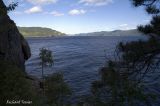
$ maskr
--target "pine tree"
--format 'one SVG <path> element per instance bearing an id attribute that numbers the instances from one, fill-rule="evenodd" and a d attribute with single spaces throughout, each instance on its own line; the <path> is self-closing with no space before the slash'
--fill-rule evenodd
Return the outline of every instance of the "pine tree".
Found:
<path id="1" fill-rule="evenodd" d="M 152 90 L 155 88 L 160 87 L 159 81 L 160 59 L 160 5 L 160 1 L 158 0 L 131 0 L 134 6 L 138 7 L 140 6 L 144 6 L 147 13 L 152 15 L 153 17 L 149 25 L 142 25 L 138 26 L 138 30 L 145 34 L 147 37 L 148 35 L 148 40 L 142 40 L 125 43 L 122 42 L 118 44 L 116 49 L 115 58 L 108 61 L 105 67 L 102 68 L 100 72 L 101 74 L 101 79 L 97 81 L 95 81 L 92 85 L 92 93 L 93 95 L 91 104 L 95 106 L 102 105 L 108 106 L 106 105 L 113 106 L 127 106 L 148 105 L 152 105 L 155 101 L 156 103 L 156 97 L 160 94 Z"/>

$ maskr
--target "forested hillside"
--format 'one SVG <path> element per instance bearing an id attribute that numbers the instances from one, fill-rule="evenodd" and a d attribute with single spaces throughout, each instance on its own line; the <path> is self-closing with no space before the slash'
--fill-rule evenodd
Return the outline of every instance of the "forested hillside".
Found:
<path id="1" fill-rule="evenodd" d="M 41 37 L 56 36 L 64 36 L 65 34 L 55 30 L 49 28 L 35 27 L 18 27 L 19 30 L 21 34 L 25 37 Z"/>

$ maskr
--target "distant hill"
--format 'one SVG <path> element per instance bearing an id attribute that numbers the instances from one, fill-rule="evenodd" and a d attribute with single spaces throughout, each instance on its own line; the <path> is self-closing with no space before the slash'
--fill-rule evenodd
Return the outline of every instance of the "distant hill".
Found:
<path id="1" fill-rule="evenodd" d="M 86 33 L 79 34 L 77 35 L 84 36 L 131 36 L 144 35 L 136 29 L 132 29 L 130 30 L 122 30 L 108 31 L 102 31 L 98 32 Z"/>
<path id="2" fill-rule="evenodd" d="M 25 37 L 44 37 L 59 36 L 64 36 L 65 34 L 55 30 L 49 28 L 37 27 L 18 27 L 19 30 L 21 34 Z"/>

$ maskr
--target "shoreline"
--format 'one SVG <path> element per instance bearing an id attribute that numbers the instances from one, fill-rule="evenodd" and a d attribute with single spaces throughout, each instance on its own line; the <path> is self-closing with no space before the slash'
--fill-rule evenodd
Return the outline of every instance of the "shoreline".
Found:
<path id="1" fill-rule="evenodd" d="M 57 37 L 65 37 L 67 35 L 63 36 L 65 35 L 59 36 L 25 36 L 23 35 L 24 38 L 44 38 Z"/>

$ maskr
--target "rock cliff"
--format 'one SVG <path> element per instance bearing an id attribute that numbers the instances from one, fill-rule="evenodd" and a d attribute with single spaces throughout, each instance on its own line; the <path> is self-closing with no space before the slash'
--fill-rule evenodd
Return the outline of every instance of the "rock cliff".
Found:
<path id="1" fill-rule="evenodd" d="M 31 55 L 30 48 L 27 42 L 21 34 L 20 34 L 16 25 L 10 18 L 7 14 L 7 9 L 2 0 L 0 0 L 0 60 L 3 60 L 8 61 L 18 66 L 20 69 L 25 70 L 25 60 L 27 60 Z"/>

